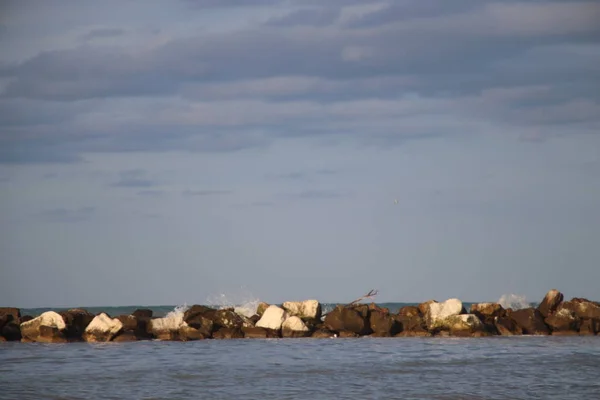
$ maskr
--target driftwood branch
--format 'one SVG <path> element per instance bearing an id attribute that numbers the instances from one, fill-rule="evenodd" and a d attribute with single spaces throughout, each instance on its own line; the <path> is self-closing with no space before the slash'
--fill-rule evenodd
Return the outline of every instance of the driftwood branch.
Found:
<path id="1" fill-rule="evenodd" d="M 370 299 L 375 297 L 376 295 L 377 297 L 378 291 L 376 290 L 371 290 L 365 295 L 364 295 L 348 304 L 345 306 L 351 306 L 356 304 L 366 299 Z"/>

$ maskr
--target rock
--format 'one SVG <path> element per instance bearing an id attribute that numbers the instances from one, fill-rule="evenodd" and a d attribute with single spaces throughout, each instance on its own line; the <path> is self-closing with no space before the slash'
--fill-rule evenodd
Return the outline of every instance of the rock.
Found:
<path id="1" fill-rule="evenodd" d="M 429 337 L 433 336 L 432 333 L 424 329 L 423 330 L 415 331 L 403 331 L 395 335 L 395 337 Z"/>
<path id="2" fill-rule="evenodd" d="M 462 302 L 458 299 L 452 298 L 454 299 L 449 299 L 442 303 L 434 302 L 429 303 L 429 308 L 425 316 L 425 320 L 428 330 L 441 330 L 447 328 L 450 326 L 444 322 L 449 317 L 462 314 L 464 310 Z"/>
<path id="3" fill-rule="evenodd" d="M 462 337 L 469 336 L 473 336 L 476 334 L 481 335 L 482 332 L 484 332 L 484 326 L 478 316 L 474 314 L 462 314 L 460 315 L 455 315 L 448 317 L 444 320 L 447 327 L 448 327 L 449 331 L 452 336 L 458 336 Z"/>
<path id="4" fill-rule="evenodd" d="M 244 338 L 244 334 L 241 329 L 237 328 L 221 328 L 214 332 L 212 337 L 215 339 L 235 339 Z"/>
<path id="5" fill-rule="evenodd" d="M 496 317 L 494 321 L 494 325 L 497 331 L 500 335 L 505 336 L 522 335 L 523 331 L 521 327 L 512 319 L 508 317 Z"/>
<path id="6" fill-rule="evenodd" d="M 183 325 L 184 314 L 177 312 L 169 313 L 166 317 L 160 318 L 154 318 L 149 321 L 149 332 L 156 338 L 160 340 L 179 340 L 179 330 Z"/>
<path id="7" fill-rule="evenodd" d="M 582 335 L 595 335 L 599 333 L 600 333 L 600 320 L 598 319 L 587 319 L 582 321 L 580 326 L 579 333 Z"/>
<path id="8" fill-rule="evenodd" d="M 130 315 L 132 315 L 137 318 L 146 318 L 151 319 L 153 316 L 153 311 L 150 309 L 137 309 Z"/>
<path id="9" fill-rule="evenodd" d="M 430 304 L 435 303 L 437 303 L 437 301 L 433 300 L 429 300 L 418 305 L 417 307 L 421 315 L 425 316 L 427 313 L 429 309 Z"/>
<path id="10" fill-rule="evenodd" d="M 286 320 L 288 316 L 285 310 L 275 305 L 270 305 L 264 312 L 260 320 L 256 323 L 256 327 L 264 328 L 273 330 L 277 330 L 281 329 L 282 323 Z"/>
<path id="11" fill-rule="evenodd" d="M 360 336 L 357 332 L 343 330 L 339 332 L 338 337 L 343 338 L 356 338 Z"/>
<path id="12" fill-rule="evenodd" d="M 373 333 L 381 337 L 394 336 L 402 330 L 402 325 L 396 320 L 396 316 L 393 316 L 383 311 L 379 310 L 373 310 L 370 312 L 369 321 L 370 327 Z"/>
<path id="13" fill-rule="evenodd" d="M 69 341 L 78 341 L 83 340 L 82 338 L 86 328 L 91 322 L 95 316 L 86 310 L 82 309 L 71 309 L 61 312 L 60 314 L 65 322 L 66 326 L 66 336 Z"/>
<path id="14" fill-rule="evenodd" d="M 82 337 L 86 342 L 107 342 L 112 340 L 123 328 L 122 322 L 116 318 L 111 319 L 106 313 L 100 313 L 92 320 L 86 328 Z"/>
<path id="15" fill-rule="evenodd" d="M 3 336 L 0 336 L 0 343 L 5 342 L 8 340 Z"/>
<path id="16" fill-rule="evenodd" d="M 22 337 L 19 324 L 14 321 L 12 321 L 5 324 L 0 330 L 0 337 L 4 338 L 7 341 L 21 341 Z"/>
<path id="17" fill-rule="evenodd" d="M 532 335 L 549 335 L 550 331 L 544 322 L 543 316 L 537 309 L 533 308 L 525 308 L 527 309 L 522 309 L 511 312 L 509 316 L 512 319 L 522 328 L 523 334 Z"/>
<path id="18" fill-rule="evenodd" d="M 404 336 L 430 336 L 428 335 L 424 335 L 427 331 L 426 325 L 423 317 L 419 316 L 396 316 L 395 318 L 399 325 L 400 333 L 404 332 Z"/>
<path id="19" fill-rule="evenodd" d="M 137 319 L 134 315 L 120 315 L 116 317 L 123 325 L 123 330 L 126 331 L 133 331 L 137 329 L 138 328 L 138 324 Z"/>
<path id="20" fill-rule="evenodd" d="M 19 308 L 9 307 L 0 307 L 0 321 L 4 320 L 6 322 L 4 323 L 13 322 L 20 323 L 21 314 Z"/>
<path id="21" fill-rule="evenodd" d="M 245 338 L 280 338 L 278 331 L 273 330 L 259 327 L 242 327 L 242 331 Z"/>
<path id="22" fill-rule="evenodd" d="M 566 309 L 571 311 L 578 317 L 582 319 L 600 319 L 600 306 L 593 302 L 586 299 L 578 298 L 573 298 L 571 301 L 563 302 L 558 306 L 557 311 L 558 312 L 561 310 Z"/>
<path id="23" fill-rule="evenodd" d="M 21 323 L 29 321 L 34 319 L 34 317 L 30 315 L 25 315 L 20 318 L 20 321 Z"/>
<path id="24" fill-rule="evenodd" d="M 201 332 L 199 330 L 187 325 L 187 323 L 183 322 L 178 331 L 178 339 L 182 341 L 187 341 L 202 340 L 207 337 Z"/>
<path id="25" fill-rule="evenodd" d="M 322 312 L 320 303 L 316 300 L 308 300 L 300 302 L 284 302 L 282 306 L 287 312 L 288 314 L 293 316 L 297 316 L 304 320 L 320 320 Z"/>
<path id="26" fill-rule="evenodd" d="M 291 316 L 284 321 L 282 325 L 282 337 L 286 338 L 290 338 L 305 337 L 310 335 L 310 330 L 305 324 L 300 317 L 296 316 Z"/>
<path id="27" fill-rule="evenodd" d="M 337 337 L 336 333 L 324 328 L 320 329 L 318 329 L 314 331 L 311 335 L 312 338 L 330 338 Z"/>
<path id="28" fill-rule="evenodd" d="M 243 326 L 248 324 L 248 318 L 242 316 L 236 313 L 231 309 L 222 309 L 218 310 L 212 314 L 212 320 L 214 325 L 214 329 L 227 328 L 234 328 L 239 329 Z M 203 314 L 209 318 L 210 318 L 209 314 Z"/>
<path id="29" fill-rule="evenodd" d="M 551 328 L 552 334 L 563 333 L 567 331 L 571 331 L 578 334 L 581 323 L 581 319 L 575 315 L 575 313 L 565 308 L 552 314 L 545 319 L 545 323 Z"/>
<path id="30" fill-rule="evenodd" d="M 123 331 L 114 337 L 112 341 L 115 342 L 130 342 L 139 340 L 135 333 L 132 331 Z"/>
<path id="31" fill-rule="evenodd" d="M 206 306 L 200 305 L 193 305 L 187 309 L 183 314 L 182 320 L 187 322 L 190 319 L 195 315 L 199 314 L 203 315 L 209 313 L 213 313 L 217 311 L 217 310 Z"/>
<path id="32" fill-rule="evenodd" d="M 213 321 L 210 319 L 206 318 L 201 314 L 196 314 L 186 320 L 185 323 L 189 326 L 199 331 L 207 338 L 211 337 L 215 329 Z"/>
<path id="33" fill-rule="evenodd" d="M 53 311 L 48 311 L 43 313 L 38 317 L 26 322 L 20 324 L 20 329 L 22 337 L 25 341 L 29 341 L 47 343 L 63 343 L 67 342 L 65 333 L 66 325 L 61 315 Z"/>
<path id="34" fill-rule="evenodd" d="M 265 310 L 270 306 L 269 304 L 264 302 L 260 302 L 257 307 L 257 309 L 256 313 L 258 316 L 262 316 Z"/>
<path id="35" fill-rule="evenodd" d="M 559 305 L 563 300 L 564 297 L 562 293 L 555 289 L 552 289 L 547 293 L 537 309 L 541 314 L 545 318 L 554 313 Z"/>
<path id="36" fill-rule="evenodd" d="M 397 314 L 400 316 L 407 317 L 419 317 L 423 315 L 417 306 L 406 306 L 401 308 L 400 308 Z"/>
<path id="37" fill-rule="evenodd" d="M 497 317 L 502 317 L 506 315 L 506 311 L 500 304 L 496 303 L 476 303 L 471 305 L 470 313 L 478 316 L 482 321 L 486 319 L 493 319 Z"/>
<path id="38" fill-rule="evenodd" d="M 356 333 L 358 335 L 367 335 L 372 333 L 368 319 L 369 311 L 367 306 L 354 306 L 350 307 L 338 306 L 336 308 L 326 315 L 324 322 L 325 327 L 330 330 L 336 332 L 347 331 Z"/>

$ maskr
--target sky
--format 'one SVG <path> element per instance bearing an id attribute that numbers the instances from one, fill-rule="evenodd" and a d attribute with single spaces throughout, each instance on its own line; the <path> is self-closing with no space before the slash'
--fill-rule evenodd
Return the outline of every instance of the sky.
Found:
<path id="1" fill-rule="evenodd" d="M 158 1 L 2 0 L 0 8 L 0 306 L 53 307 L 203 303 L 222 294 L 235 303 L 257 298 L 269 302 L 315 299 L 325 302 L 350 302 L 372 289 L 380 291 L 375 301 L 415 302 L 456 297 L 465 301 L 495 301 L 510 292 L 538 302 L 553 287 L 569 297 L 600 298 L 600 1 L 486 0 L 190 0 Z"/>

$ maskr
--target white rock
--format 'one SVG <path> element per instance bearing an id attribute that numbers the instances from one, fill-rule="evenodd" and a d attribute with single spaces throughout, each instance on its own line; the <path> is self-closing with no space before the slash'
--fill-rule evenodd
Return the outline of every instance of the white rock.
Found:
<path id="1" fill-rule="evenodd" d="M 297 316 L 291 316 L 284 321 L 282 325 L 282 329 L 286 330 L 295 331 L 300 331 L 305 332 L 309 331 L 309 329 L 303 321 Z"/>
<path id="2" fill-rule="evenodd" d="M 444 322 L 452 331 L 469 331 L 474 332 L 483 329 L 483 324 L 477 316 L 473 314 L 463 314 L 461 315 L 454 315 L 446 318 Z"/>
<path id="3" fill-rule="evenodd" d="M 61 315 L 53 311 L 48 311 L 43 313 L 39 316 L 31 320 L 20 324 L 20 330 L 23 337 L 32 341 L 49 342 L 64 340 L 63 332 L 66 326 L 65 322 Z M 40 330 L 40 326 L 44 326 L 54 328 L 51 334 L 49 333 L 41 334 Z"/>
<path id="4" fill-rule="evenodd" d="M 101 313 L 94 318 L 86 328 L 84 334 L 84 339 L 89 342 L 104 342 L 112 340 L 121 330 L 123 326 L 122 322 L 116 318 L 111 319 L 107 314 Z"/>
<path id="5" fill-rule="evenodd" d="M 426 315 L 426 319 L 428 328 L 434 327 L 447 318 L 455 315 L 459 315 L 463 309 L 463 304 L 459 299 L 453 298 L 441 303 L 433 302 L 429 304 L 429 309 Z"/>
<path id="6" fill-rule="evenodd" d="M 300 318 L 319 319 L 321 316 L 321 307 L 320 303 L 316 300 L 308 300 L 304 301 L 284 302 L 282 306 L 289 314 L 300 317 Z"/>
<path id="7" fill-rule="evenodd" d="M 183 320 L 183 313 L 171 313 L 166 316 L 167 317 L 151 319 L 150 322 L 150 328 L 151 332 L 158 336 L 158 334 L 162 333 L 171 332 L 176 332 L 182 327 L 187 325 Z"/>
<path id="8" fill-rule="evenodd" d="M 256 327 L 260 327 L 268 329 L 277 330 L 281 328 L 283 323 L 287 318 L 289 314 L 283 309 L 274 305 L 270 305 L 265 311 L 262 316 L 260 320 L 256 323 Z"/>

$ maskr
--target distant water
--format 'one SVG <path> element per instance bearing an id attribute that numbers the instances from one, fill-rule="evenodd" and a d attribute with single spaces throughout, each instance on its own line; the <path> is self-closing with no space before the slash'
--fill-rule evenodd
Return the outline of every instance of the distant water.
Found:
<path id="1" fill-rule="evenodd" d="M 598 399 L 600 394 L 600 337 L 522 337 L 461 338 L 436 338 L 268 339 L 207 340 L 191 342 L 160 342 L 40 344 L 34 343 L 0 343 L 0 398 L 5 399 L 254 399 L 468 399 L 472 400 L 517 399 Z"/>
<path id="2" fill-rule="evenodd" d="M 177 308 L 182 306 L 169 305 L 147 306 L 134 306 L 104 307 L 81 307 L 94 314 L 101 312 L 105 312 L 112 316 L 124 314 L 130 314 L 139 308 L 145 308 L 153 310 L 154 317 L 162 317 Z M 37 316 L 46 311 L 60 311 L 75 307 L 67 308 L 21 308 L 21 315 Z M 388 308 L 390 312 L 395 313 L 402 307 L 410 305 L 418 305 L 418 303 L 411 303 L 393 302 L 391 303 L 377 303 L 379 306 Z M 515 308 L 525 308 L 536 303 L 526 303 L 521 299 L 509 298 L 505 305 Z M 256 309 L 258 302 L 253 302 L 248 304 L 243 304 L 237 307 L 251 315 Z M 328 312 L 335 307 L 336 303 L 326 303 L 321 305 L 324 313 Z M 462 302 L 468 311 L 472 303 L 468 302 Z M 218 308 L 223 306 L 209 305 L 212 307 Z"/>

